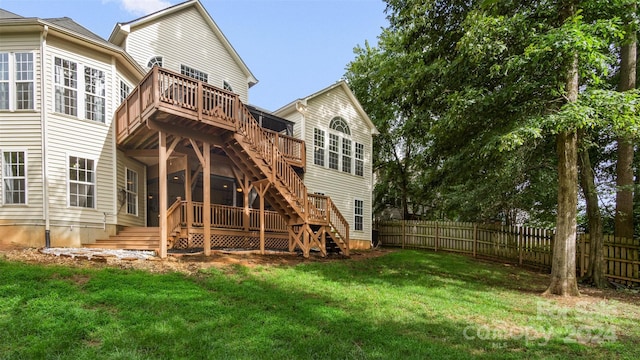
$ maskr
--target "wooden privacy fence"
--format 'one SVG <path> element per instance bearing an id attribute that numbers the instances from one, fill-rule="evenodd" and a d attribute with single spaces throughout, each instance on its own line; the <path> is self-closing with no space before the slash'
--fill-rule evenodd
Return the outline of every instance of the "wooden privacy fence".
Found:
<path id="1" fill-rule="evenodd" d="M 412 221 L 387 221 L 377 223 L 379 241 L 384 246 L 425 249 L 461 253 L 479 257 L 511 262 L 551 270 L 554 230 L 542 229 L 519 226 L 509 226 L 460 222 L 424 221 Z M 640 284 L 640 261 L 638 256 L 640 247 L 637 239 L 621 239 L 606 235 L 604 249 L 607 276 L 613 280 L 627 284 Z M 585 275 L 588 265 L 588 254 L 590 241 L 588 234 L 579 234 L 577 241 L 576 263 L 578 275 Z"/>

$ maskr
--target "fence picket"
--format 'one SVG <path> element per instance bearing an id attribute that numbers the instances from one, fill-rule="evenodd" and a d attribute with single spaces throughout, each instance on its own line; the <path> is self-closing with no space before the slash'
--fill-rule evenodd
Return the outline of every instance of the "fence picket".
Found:
<path id="1" fill-rule="evenodd" d="M 405 248 L 415 248 L 464 253 L 477 257 L 493 258 L 550 270 L 554 237 L 554 230 L 516 226 L 507 226 L 471 223 L 403 220 L 403 221 L 378 222 L 379 237 L 380 243 L 385 246 L 395 246 Z M 640 284 L 640 268 L 639 253 L 640 245 L 638 239 L 622 239 L 607 235 L 604 239 L 605 272 L 609 278 L 625 284 Z M 576 271 L 579 276 L 585 275 L 589 266 L 589 254 L 592 242 L 588 234 L 578 234 L 576 249 Z"/>

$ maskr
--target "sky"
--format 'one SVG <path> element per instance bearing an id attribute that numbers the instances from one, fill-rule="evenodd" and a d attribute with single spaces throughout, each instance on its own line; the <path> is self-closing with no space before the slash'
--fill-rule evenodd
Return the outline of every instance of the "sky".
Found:
<path id="1" fill-rule="evenodd" d="M 249 97 L 250 103 L 273 111 L 295 100 L 312 94 L 338 81 L 343 77 L 347 64 L 354 59 L 353 48 L 368 41 L 372 45 L 377 44 L 377 37 L 387 25 L 384 0 L 200 0 L 209 13 L 252 72 L 259 82 L 250 89 Z M 178 0 L 0 0 L 0 8 L 4 9 L 25 17 L 53 18 L 67 16 L 103 38 L 108 38 L 117 22 L 127 22 L 168 6 L 183 2 Z"/>

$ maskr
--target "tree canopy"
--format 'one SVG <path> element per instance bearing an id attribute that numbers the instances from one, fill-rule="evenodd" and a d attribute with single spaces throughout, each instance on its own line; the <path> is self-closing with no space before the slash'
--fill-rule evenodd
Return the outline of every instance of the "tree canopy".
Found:
<path id="1" fill-rule="evenodd" d="M 348 65 L 346 78 L 381 133 L 375 144 L 375 163 L 378 181 L 375 191 L 378 207 L 403 205 L 404 217 L 418 214 L 425 218 L 471 221 L 496 221 L 553 226 L 557 228 L 555 254 L 563 253 L 558 261 L 570 277 L 571 261 L 575 261 L 575 239 L 578 199 L 578 150 L 585 138 L 590 145 L 612 146 L 601 141 L 621 137 L 637 145 L 640 132 L 640 94 L 638 89 L 617 90 L 620 68 L 621 46 L 629 43 L 629 35 L 638 32 L 637 0 L 589 1 L 567 0 L 545 1 L 479 0 L 387 0 L 388 28 L 383 30 L 376 48 L 366 44 L 355 49 L 355 59 Z M 555 293 L 574 290 L 553 289 Z M 615 157 L 600 161 L 615 162 Z"/>

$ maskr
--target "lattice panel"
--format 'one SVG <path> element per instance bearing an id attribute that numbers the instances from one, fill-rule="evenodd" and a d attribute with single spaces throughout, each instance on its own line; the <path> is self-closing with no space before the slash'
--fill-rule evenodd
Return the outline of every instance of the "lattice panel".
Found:
<path id="1" fill-rule="evenodd" d="M 188 247 L 191 248 L 203 248 L 204 246 L 204 235 L 202 234 L 190 234 L 190 238 Z"/>
<path id="2" fill-rule="evenodd" d="M 244 249 L 255 249 L 259 248 L 259 239 L 250 236 L 228 235 L 211 235 L 211 248 L 221 248 Z"/>
<path id="3" fill-rule="evenodd" d="M 256 250 L 260 248 L 260 242 L 259 237 L 255 236 L 211 234 L 211 249 L 243 249 Z M 173 247 L 175 249 L 182 250 L 192 248 L 204 248 L 204 234 L 192 233 L 187 240 L 187 238 L 181 238 L 177 239 Z M 265 237 L 265 248 L 267 249 L 288 250 L 288 238 Z"/>
<path id="4" fill-rule="evenodd" d="M 180 250 L 189 248 L 189 239 L 187 238 L 180 238 L 178 239 L 177 239 L 173 247 L 175 249 L 180 249 Z"/>
<path id="5" fill-rule="evenodd" d="M 288 244 L 288 239 L 278 238 L 265 238 L 265 247 L 269 249 L 289 250 L 288 249 L 289 243 Z"/>

